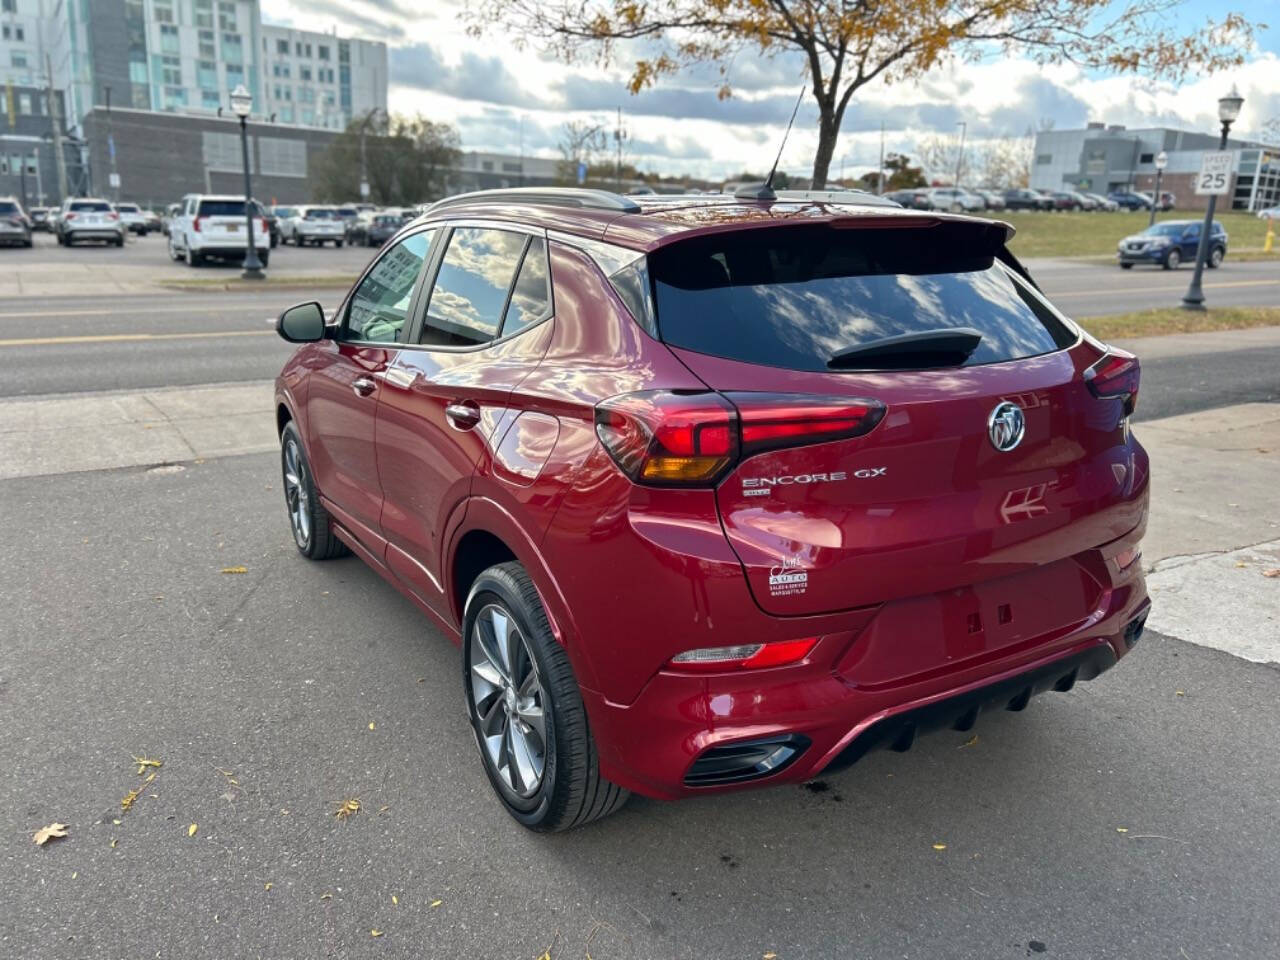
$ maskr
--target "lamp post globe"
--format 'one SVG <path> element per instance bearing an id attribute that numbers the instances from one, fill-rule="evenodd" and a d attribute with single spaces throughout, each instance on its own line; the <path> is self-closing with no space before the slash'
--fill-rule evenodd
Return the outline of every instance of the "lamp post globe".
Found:
<path id="1" fill-rule="evenodd" d="M 1210 194 L 1205 217 L 1201 230 L 1193 275 L 1187 292 L 1182 299 L 1182 308 L 1194 310 L 1204 310 L 1204 298 L 1201 281 L 1208 250 L 1217 198 L 1217 194 Z M 1218 115 L 1221 122 L 1221 136 L 1219 151 L 1226 151 L 1230 127 L 1239 117 L 1244 100 L 1234 83 L 1229 93 L 1218 100 Z"/>
<path id="2" fill-rule="evenodd" d="M 251 113 L 253 103 L 252 96 L 243 83 L 239 84 L 229 95 L 232 112 L 239 118 L 244 176 L 244 195 L 246 230 L 246 248 L 243 266 L 242 278 L 250 280 L 266 279 L 262 271 L 264 266 L 257 254 L 254 230 L 254 208 L 252 194 L 246 122 Z"/>

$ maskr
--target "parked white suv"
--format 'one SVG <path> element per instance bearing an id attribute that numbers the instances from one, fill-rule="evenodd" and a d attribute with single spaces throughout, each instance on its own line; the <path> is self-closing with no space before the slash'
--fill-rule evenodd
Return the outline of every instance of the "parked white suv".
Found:
<path id="1" fill-rule="evenodd" d="M 62 204 L 54 227 L 58 243 L 67 247 L 84 240 L 99 240 L 119 246 L 124 246 L 125 229 L 118 215 L 107 200 L 92 198 L 67 198 Z"/>
<path id="2" fill-rule="evenodd" d="M 959 188 L 943 188 L 930 189 L 927 194 L 930 204 L 934 209 L 954 212 L 971 211 L 982 211 L 987 206 L 981 197 Z"/>
<path id="3" fill-rule="evenodd" d="M 342 247 L 346 238 L 346 223 L 339 215 L 336 207 L 317 205 L 290 207 L 290 216 L 280 218 L 279 226 L 282 244 L 293 243 L 299 247 L 310 244 L 321 245 L 331 241 L 337 247 Z"/>
<path id="4" fill-rule="evenodd" d="M 170 256 L 175 260 L 185 260 L 190 266 L 197 266 L 210 258 L 242 260 L 247 246 L 245 202 L 243 197 L 191 194 L 184 197 L 181 208 L 170 224 L 168 247 Z M 269 255 L 269 233 L 261 210 L 255 202 L 253 206 L 253 240 L 260 263 L 267 267 Z"/>
<path id="5" fill-rule="evenodd" d="M 115 203 L 114 208 L 126 230 L 136 233 L 140 236 L 145 236 L 148 231 L 148 222 L 145 214 L 136 203 Z"/>

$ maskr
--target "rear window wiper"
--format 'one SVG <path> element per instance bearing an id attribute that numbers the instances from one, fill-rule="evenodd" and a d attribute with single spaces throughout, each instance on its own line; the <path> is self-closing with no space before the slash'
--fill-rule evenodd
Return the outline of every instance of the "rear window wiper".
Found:
<path id="1" fill-rule="evenodd" d="M 880 370 L 900 370 L 962 366 L 982 341 L 982 334 L 973 328 L 954 327 L 888 337 L 849 347 L 837 352 L 828 359 L 827 366 L 833 369 Z"/>

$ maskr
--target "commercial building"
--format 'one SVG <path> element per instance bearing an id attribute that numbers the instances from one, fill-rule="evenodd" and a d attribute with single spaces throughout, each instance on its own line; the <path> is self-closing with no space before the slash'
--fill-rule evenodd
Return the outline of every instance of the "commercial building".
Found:
<path id="1" fill-rule="evenodd" d="M 1154 191 L 1156 178 L 1155 159 L 1162 150 L 1168 157 L 1161 188 L 1175 194 L 1180 209 L 1205 209 L 1207 197 L 1195 195 L 1194 182 L 1204 151 L 1217 151 L 1221 138 L 1216 135 L 1161 127 L 1130 130 L 1121 125 L 1090 123 L 1085 129 L 1041 131 L 1037 134 L 1030 183 L 1033 188 L 1049 190 L 1073 189 L 1101 193 L 1124 189 Z M 1219 201 L 1219 207 L 1253 211 L 1280 203 L 1280 146 L 1231 137 L 1226 148 L 1235 154 L 1231 192 Z"/>
<path id="2" fill-rule="evenodd" d="M 217 119 L 230 91 L 242 83 L 254 97 L 254 117 L 269 118 L 273 133 L 262 135 L 252 161 L 282 172 L 278 184 L 290 200 L 306 199 L 305 173 L 298 176 L 315 144 L 333 139 L 316 133 L 343 130 L 354 117 L 387 105 L 387 51 L 386 44 L 263 25 L 258 0 L 0 0 L 0 192 L 19 192 L 10 168 L 24 181 L 30 165 L 49 204 L 59 201 L 46 89 L 54 88 L 69 165 L 67 190 L 139 199 L 164 198 L 173 184 L 196 190 L 219 179 L 229 160 L 220 153 L 219 138 L 227 124 Z M 120 175 L 119 188 L 110 187 L 112 172 Z M 181 137 L 179 148 L 164 139 L 172 135 Z M 190 117 L 192 122 L 169 122 L 169 117 Z M 241 169 L 237 143 L 234 166 Z"/>

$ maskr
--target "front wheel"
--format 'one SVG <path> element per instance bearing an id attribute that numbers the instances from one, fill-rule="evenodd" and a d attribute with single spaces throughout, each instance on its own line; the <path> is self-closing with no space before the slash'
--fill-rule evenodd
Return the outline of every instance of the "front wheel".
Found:
<path id="1" fill-rule="evenodd" d="M 282 476 L 290 525 L 298 551 L 309 560 L 324 560 L 346 555 L 350 549 L 333 534 L 329 514 L 320 501 L 298 431 L 292 421 L 286 424 L 281 436 Z"/>
<path id="2" fill-rule="evenodd" d="M 340 249 L 344 246 L 344 242 L 340 240 L 335 242 L 335 249 Z"/>
<path id="3" fill-rule="evenodd" d="M 1182 257 L 1178 249 L 1174 248 L 1167 254 L 1163 263 L 1163 268 L 1167 270 L 1176 270 L 1180 265 Z"/>
<path id="4" fill-rule="evenodd" d="M 534 831 L 553 832 L 580 826 L 614 812 L 624 804 L 630 793 L 600 776 L 597 753 L 578 686 L 566 654 L 552 634 L 538 592 L 521 564 L 510 562 L 489 568 L 479 576 L 469 592 L 464 620 L 463 664 L 464 698 L 484 769 L 503 806 L 514 819 Z"/>
<path id="5" fill-rule="evenodd" d="M 1131 270 L 1134 264 L 1131 263 L 1120 263 L 1119 265 L 1121 269 L 1126 270 Z"/>
<path id="6" fill-rule="evenodd" d="M 1213 247 L 1208 256 L 1207 264 L 1211 269 L 1215 269 L 1221 266 L 1225 256 L 1225 250 L 1221 247 Z"/>

